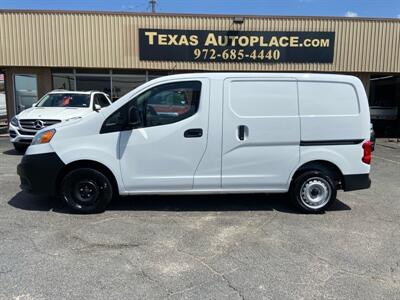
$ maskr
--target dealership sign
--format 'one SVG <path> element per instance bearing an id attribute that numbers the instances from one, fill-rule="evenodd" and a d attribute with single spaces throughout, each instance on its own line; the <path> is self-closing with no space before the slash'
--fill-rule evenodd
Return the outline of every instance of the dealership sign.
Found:
<path id="1" fill-rule="evenodd" d="M 139 47 L 141 60 L 167 61 L 217 62 L 257 62 L 274 63 L 281 62 L 304 63 L 333 63 L 335 32 L 329 32 L 270 31 L 218 31 L 196 30 L 150 29 L 139 29 Z"/>

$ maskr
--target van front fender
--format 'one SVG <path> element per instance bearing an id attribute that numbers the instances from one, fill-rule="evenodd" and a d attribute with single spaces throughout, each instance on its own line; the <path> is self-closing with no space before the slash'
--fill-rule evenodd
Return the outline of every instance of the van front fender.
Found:
<path id="1" fill-rule="evenodd" d="M 71 150 L 62 151 L 60 154 L 61 159 L 65 165 L 69 165 L 75 162 L 84 161 L 92 161 L 102 165 L 109 169 L 114 176 L 117 183 L 118 187 L 120 193 L 124 193 L 125 189 L 121 176 L 121 173 L 119 167 L 119 162 L 115 156 L 111 155 L 109 151 L 105 151 L 98 147 L 80 147 L 79 151 L 71 149 Z"/>

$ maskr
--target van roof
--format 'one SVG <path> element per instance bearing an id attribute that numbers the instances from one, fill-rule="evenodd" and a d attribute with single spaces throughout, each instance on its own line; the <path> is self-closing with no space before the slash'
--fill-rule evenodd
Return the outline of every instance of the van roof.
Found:
<path id="1" fill-rule="evenodd" d="M 212 79 L 222 79 L 234 77 L 249 78 L 290 78 L 300 80 L 307 80 L 314 81 L 312 80 L 333 81 L 348 81 L 350 82 L 358 79 L 357 77 L 350 75 L 344 75 L 325 73 L 283 73 L 261 72 L 207 72 L 203 73 L 191 73 L 177 74 L 160 77 L 154 80 L 158 80 L 162 81 L 162 79 L 184 78 L 201 77 L 206 77 Z"/>
<path id="2" fill-rule="evenodd" d="M 344 75 L 325 73 L 279 73 L 259 72 L 255 73 L 249 72 L 209 72 L 201 73 L 197 73 L 188 73 L 163 76 L 149 81 L 142 85 L 143 88 L 147 87 L 151 85 L 160 83 L 161 84 L 170 80 L 204 78 L 208 78 L 211 80 L 223 80 L 227 78 L 234 78 L 265 79 L 283 79 L 303 81 L 341 82 L 350 84 L 359 89 L 365 89 L 361 81 L 358 77 L 350 75 Z"/>

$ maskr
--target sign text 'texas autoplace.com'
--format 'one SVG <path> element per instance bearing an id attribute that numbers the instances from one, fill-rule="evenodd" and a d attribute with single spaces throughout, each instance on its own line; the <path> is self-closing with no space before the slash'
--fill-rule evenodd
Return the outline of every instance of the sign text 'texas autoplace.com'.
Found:
<path id="1" fill-rule="evenodd" d="M 171 61 L 226 62 L 262 62 L 269 63 L 276 62 L 311 63 L 333 63 L 335 32 L 316 32 L 278 31 L 274 32 L 264 31 L 217 31 L 195 30 L 149 29 L 139 29 L 140 60 Z"/>

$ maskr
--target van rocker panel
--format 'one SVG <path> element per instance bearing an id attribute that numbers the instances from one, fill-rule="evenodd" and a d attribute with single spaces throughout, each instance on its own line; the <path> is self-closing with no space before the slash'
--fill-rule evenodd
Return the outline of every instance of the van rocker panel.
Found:
<path id="1" fill-rule="evenodd" d="M 21 162 L 17 167 L 17 172 L 20 177 L 21 183 L 20 188 L 28 193 L 43 195 L 50 195 L 52 196 L 56 194 L 56 182 L 58 174 L 65 165 L 55 152 L 29 155 L 24 155 Z"/>

